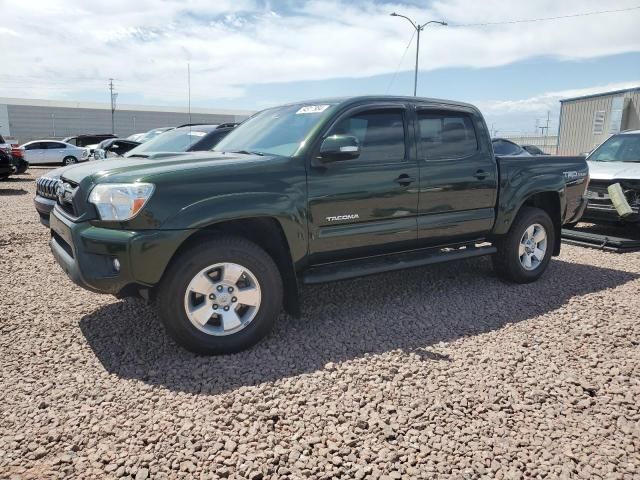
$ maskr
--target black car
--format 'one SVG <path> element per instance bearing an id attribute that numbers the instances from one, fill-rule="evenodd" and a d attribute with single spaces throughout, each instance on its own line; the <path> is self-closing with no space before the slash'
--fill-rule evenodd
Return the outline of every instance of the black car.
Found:
<path id="1" fill-rule="evenodd" d="M 94 150 L 94 159 L 98 160 L 113 157 L 121 157 L 128 152 L 142 143 L 126 139 L 115 138 L 113 139 L 108 139 L 101 142 Z"/>
<path id="2" fill-rule="evenodd" d="M 525 144 L 521 146 L 523 147 L 522 148 L 532 155 L 536 156 L 543 155 L 549 155 L 549 154 L 545 152 L 537 146 L 533 145 Z"/>
<path id="3" fill-rule="evenodd" d="M 521 146 L 510 140 L 502 138 L 493 138 L 492 142 L 494 153 L 499 156 L 531 156 L 531 154 Z"/>
<path id="4" fill-rule="evenodd" d="M 85 147 L 89 145 L 95 145 L 107 139 L 113 138 L 117 138 L 117 136 L 113 134 L 82 134 L 84 135 L 70 136 L 65 138 L 61 141 L 80 147 Z"/>
<path id="5" fill-rule="evenodd" d="M 152 155 L 164 155 L 184 152 L 209 151 L 232 130 L 238 125 L 234 123 L 226 123 L 219 125 L 186 124 L 166 132 L 142 144 L 128 152 L 125 157 L 149 157 Z"/>
<path id="6" fill-rule="evenodd" d="M 16 171 L 13 160 L 12 156 L 3 149 L 0 149 L 0 180 L 3 180 L 7 178 Z"/>

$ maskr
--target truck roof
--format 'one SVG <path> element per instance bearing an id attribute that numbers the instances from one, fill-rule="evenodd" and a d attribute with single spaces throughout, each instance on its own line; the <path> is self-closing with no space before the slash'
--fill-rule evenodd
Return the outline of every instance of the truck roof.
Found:
<path id="1" fill-rule="evenodd" d="M 391 101 L 402 101 L 414 103 L 434 103 L 455 106 L 460 106 L 479 110 L 474 105 L 463 102 L 444 99 L 425 97 L 404 96 L 384 95 L 365 95 L 361 96 L 318 98 L 314 99 L 291 102 L 285 105 L 294 105 L 315 104 L 328 103 L 349 105 L 348 104 L 372 101 L 378 102 Z"/>

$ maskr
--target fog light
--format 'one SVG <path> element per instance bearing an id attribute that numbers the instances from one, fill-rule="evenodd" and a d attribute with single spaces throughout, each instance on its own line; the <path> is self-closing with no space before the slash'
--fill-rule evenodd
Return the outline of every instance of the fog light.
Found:
<path id="1" fill-rule="evenodd" d="M 119 272 L 120 270 L 120 265 L 121 267 L 119 260 L 116 258 L 114 258 L 112 264 L 113 262 L 113 267 L 116 272 Z"/>

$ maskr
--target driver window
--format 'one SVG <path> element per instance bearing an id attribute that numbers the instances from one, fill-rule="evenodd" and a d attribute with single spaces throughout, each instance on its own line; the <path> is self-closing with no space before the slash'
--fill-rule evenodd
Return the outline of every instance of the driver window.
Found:
<path id="1" fill-rule="evenodd" d="M 360 145 L 361 151 L 358 161 L 371 162 L 400 162 L 405 160 L 405 139 L 404 116 L 402 110 L 380 110 L 360 112 L 340 120 L 331 130 L 329 135 L 339 134 L 352 136 L 357 138 Z"/>

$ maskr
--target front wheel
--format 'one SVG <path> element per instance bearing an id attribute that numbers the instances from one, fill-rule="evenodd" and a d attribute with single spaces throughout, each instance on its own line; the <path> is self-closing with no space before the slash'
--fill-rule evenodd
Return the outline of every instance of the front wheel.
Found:
<path id="1" fill-rule="evenodd" d="M 552 220 L 544 210 L 532 207 L 524 207 L 519 213 L 507 234 L 494 242 L 498 252 L 493 255 L 493 264 L 496 271 L 502 278 L 518 283 L 529 283 L 538 279 L 545 271 L 551 258 L 555 242 L 555 232 Z"/>
<path id="2" fill-rule="evenodd" d="M 178 256 L 167 270 L 159 287 L 157 302 L 160 317 L 168 332 L 176 342 L 192 352 L 206 355 L 232 353 L 248 348 L 268 334 L 281 310 L 283 290 L 279 270 L 270 256 L 258 246 L 244 239 L 230 237 L 200 242 Z"/>
<path id="3" fill-rule="evenodd" d="M 63 165 L 71 165 L 77 163 L 77 159 L 75 157 L 71 156 L 68 156 L 63 159 Z"/>

